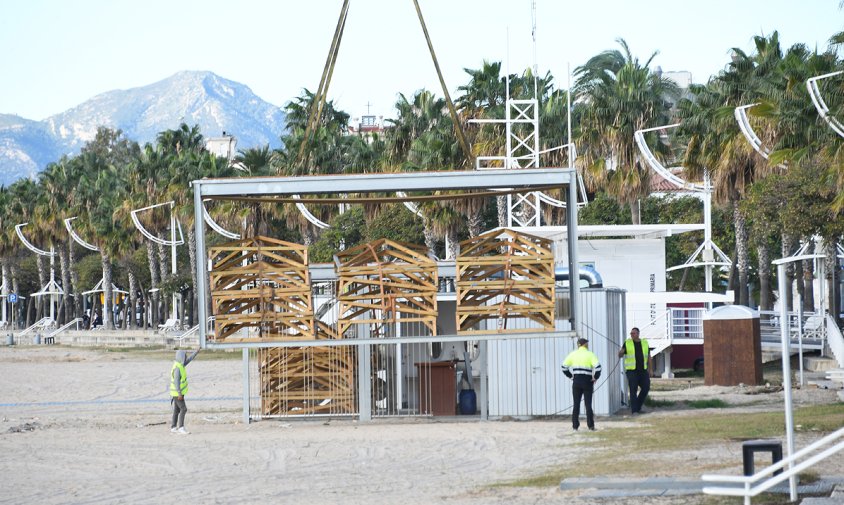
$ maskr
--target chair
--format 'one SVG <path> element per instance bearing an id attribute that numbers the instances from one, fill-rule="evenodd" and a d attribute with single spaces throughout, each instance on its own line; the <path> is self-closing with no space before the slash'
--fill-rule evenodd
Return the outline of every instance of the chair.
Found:
<path id="1" fill-rule="evenodd" d="M 824 319 L 822 315 L 816 315 L 818 314 L 807 317 L 803 326 L 803 338 L 816 338 L 821 339 L 825 336 L 824 325 Z"/>
<path id="2" fill-rule="evenodd" d="M 173 318 L 169 318 L 162 324 L 158 325 L 158 331 L 162 333 L 179 330 L 179 324 L 178 320 Z"/>

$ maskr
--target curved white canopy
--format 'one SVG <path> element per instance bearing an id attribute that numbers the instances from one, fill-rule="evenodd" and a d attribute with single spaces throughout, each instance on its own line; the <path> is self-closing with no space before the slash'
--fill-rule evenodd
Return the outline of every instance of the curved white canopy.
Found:
<path id="1" fill-rule="evenodd" d="M 752 104 L 736 107 L 734 114 L 740 129 L 751 145 L 763 158 L 768 159 L 771 150 L 762 145 L 762 141 L 755 133 L 749 122 L 747 114 L 747 109 L 751 108 L 759 104 L 757 102 Z"/>
<path id="2" fill-rule="evenodd" d="M 172 206 L 175 205 L 173 201 L 157 204 L 134 210 L 130 214 L 132 220 L 138 230 L 148 239 L 158 244 L 167 246 L 180 245 L 184 243 L 184 239 L 179 221 L 175 220 L 179 237 L 176 241 L 162 239 L 152 234 L 143 226 L 138 217 L 137 214 L 144 211 L 167 205 L 171 205 L 171 212 L 173 212 Z"/>
<path id="3" fill-rule="evenodd" d="M 83 240 L 72 228 L 71 221 L 77 219 L 77 217 L 72 217 L 64 220 L 64 223 L 67 230 L 72 239 L 85 248 L 89 250 L 97 252 L 99 249 L 98 247 Z"/>
<path id="4" fill-rule="evenodd" d="M 204 200 L 202 206 L 203 217 L 206 223 L 215 231 L 219 234 L 223 236 L 228 238 L 237 240 L 241 238 L 241 235 L 236 233 L 227 231 L 214 220 L 207 210 L 204 203 L 204 202 L 208 200 Z"/>
<path id="5" fill-rule="evenodd" d="M 327 229 L 330 225 L 322 221 L 312 214 L 306 207 L 303 203 L 296 203 L 295 206 L 306 219 L 310 222 L 316 226 L 321 229 Z M 295 194 L 290 197 L 298 200 L 300 198 L 298 194 Z"/>
<path id="6" fill-rule="evenodd" d="M 837 71 L 831 73 L 809 78 L 806 83 L 810 96 L 814 104 L 820 115 L 827 123 L 839 136 L 844 137 L 844 125 L 836 118 L 829 114 L 829 108 L 821 96 L 817 81 L 839 75 L 843 73 L 844 71 Z"/>
<path id="7" fill-rule="evenodd" d="M 669 125 L 661 126 L 646 129 L 638 130 L 634 133 L 634 138 L 640 151 L 648 164 L 658 175 L 681 188 L 694 192 L 708 192 L 709 190 L 706 184 L 702 186 L 697 184 L 691 183 L 679 177 L 671 171 L 672 169 L 664 166 L 655 156 L 645 141 L 644 134 L 648 132 L 673 128 L 678 127 L 681 123 L 677 123 Z"/>
<path id="8" fill-rule="evenodd" d="M 22 227 L 26 226 L 28 222 L 26 223 L 22 223 L 15 226 L 15 231 L 17 235 L 23 244 L 30 250 L 41 256 L 51 257 L 55 256 L 55 250 L 47 251 L 40 249 L 35 246 L 25 238 L 21 230 Z"/>

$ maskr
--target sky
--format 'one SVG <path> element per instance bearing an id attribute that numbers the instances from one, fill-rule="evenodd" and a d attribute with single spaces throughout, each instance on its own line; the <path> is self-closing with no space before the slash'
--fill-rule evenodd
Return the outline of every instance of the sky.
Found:
<path id="1" fill-rule="evenodd" d="M 184 70 L 206 70 L 249 86 L 260 98 L 281 107 L 306 89 L 316 91 L 343 0 L 142 0 L 5 0 L 0 18 L 0 45 L 4 50 L 0 76 L 0 112 L 40 121 L 104 92 L 148 85 Z M 823 52 L 831 35 L 844 29 L 844 11 L 839 0 L 709 0 L 705 2 L 646 0 L 594 0 L 588 1 L 536 0 L 536 42 L 532 41 L 532 0 L 418 0 L 452 98 L 456 98 L 458 86 L 468 82 L 463 68 L 481 68 L 483 61 L 501 61 L 504 70 L 516 74 L 536 64 L 541 74 L 551 71 L 559 88 L 567 88 L 567 73 L 602 51 L 620 48 L 616 40 L 623 37 L 642 62 L 658 51 L 652 65 L 667 71 L 690 71 L 694 82 L 703 83 L 727 64 L 732 46 L 752 53 L 754 35 L 768 35 L 778 29 L 783 49 L 799 42 Z M 329 95 L 337 107 L 356 117 L 366 113 L 391 117 L 399 92 L 409 97 L 421 87 L 442 94 L 412 0 L 352 0 Z"/>

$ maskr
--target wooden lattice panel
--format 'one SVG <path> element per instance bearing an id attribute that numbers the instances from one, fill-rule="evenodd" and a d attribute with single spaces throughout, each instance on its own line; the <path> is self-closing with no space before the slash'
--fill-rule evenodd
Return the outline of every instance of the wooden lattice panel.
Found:
<path id="1" fill-rule="evenodd" d="M 238 342 L 304 339 L 315 339 L 315 331 L 307 253 L 307 247 L 259 236 L 231 242 L 209 249 L 213 267 L 209 275 L 213 314 L 215 318 L 215 334 L 210 340 L 218 342 Z M 236 336 L 237 331 L 246 328 L 257 328 L 257 336 Z"/>
<path id="2" fill-rule="evenodd" d="M 494 230 L 460 243 L 460 253 L 456 261 L 457 271 L 457 331 L 464 334 L 481 333 L 492 331 L 503 332 L 525 331 L 535 329 L 554 331 L 554 261 L 550 240 L 506 229 Z M 484 325 L 485 321 L 493 321 L 493 325 Z"/>
<path id="3" fill-rule="evenodd" d="M 355 378 L 355 350 L 353 346 L 318 346 L 316 347 L 276 348 L 259 349 L 258 354 L 258 361 L 261 389 L 261 409 L 263 415 L 302 415 L 320 413 L 354 413 L 356 409 Z M 317 328 L 317 339 L 332 339 L 337 337 L 333 329 L 318 321 Z"/>
<path id="4" fill-rule="evenodd" d="M 403 323 L 421 323 L 435 336 L 436 331 L 437 301 L 436 297 L 438 280 L 436 263 L 428 257 L 425 248 L 380 238 L 375 241 L 338 253 L 338 298 L 340 305 L 340 318 L 338 324 L 338 332 L 343 337 L 353 324 L 369 324 L 372 332 L 371 337 L 384 336 L 379 329 L 388 324 L 394 324 L 399 320 Z"/>

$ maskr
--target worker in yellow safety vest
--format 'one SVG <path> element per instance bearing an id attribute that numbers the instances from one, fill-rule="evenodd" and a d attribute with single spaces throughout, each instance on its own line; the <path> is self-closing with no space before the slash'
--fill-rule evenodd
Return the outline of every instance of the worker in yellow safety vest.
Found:
<path id="1" fill-rule="evenodd" d="M 595 427 L 592 400 L 594 385 L 600 376 L 602 367 L 596 355 L 587 348 L 588 340 L 580 337 L 577 342 L 578 348 L 567 355 L 562 365 L 563 373 L 573 380 L 572 387 L 573 402 L 572 419 L 573 430 L 577 431 L 580 425 L 579 417 L 581 398 L 584 402 L 586 413 L 588 429 L 594 431 Z"/>
<path id="2" fill-rule="evenodd" d="M 653 365 L 647 340 L 640 338 L 639 328 L 635 327 L 631 329 L 630 335 L 618 353 L 619 358 L 623 358 L 629 393 L 629 403 L 632 415 L 643 413 L 642 408 L 648 394 L 650 386 L 650 375 Z"/>
<path id="3" fill-rule="evenodd" d="M 199 351 L 198 349 L 190 356 L 183 350 L 177 350 L 170 372 L 170 383 L 169 390 L 173 409 L 171 425 L 171 432 L 185 435 L 190 433 L 184 426 L 184 420 L 187 409 L 185 401 L 185 396 L 188 391 L 188 383 L 186 371 L 186 366 L 195 358 Z"/>

